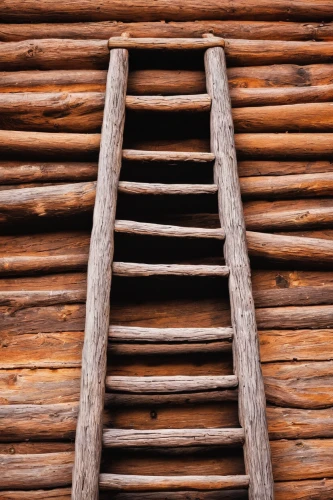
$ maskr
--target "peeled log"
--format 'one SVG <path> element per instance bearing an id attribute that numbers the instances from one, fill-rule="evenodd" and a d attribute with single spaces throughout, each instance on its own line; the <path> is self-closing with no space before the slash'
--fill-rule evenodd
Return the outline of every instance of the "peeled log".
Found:
<path id="1" fill-rule="evenodd" d="M 318 480 L 308 480 L 298 481 L 278 482 L 275 486 L 275 499 L 278 500 L 330 500 L 333 496 L 333 479 L 322 479 Z"/>
<path id="2" fill-rule="evenodd" d="M 179 21 L 217 19 L 226 19 L 287 20 L 298 20 L 321 21 L 332 18 L 331 4 L 324 0 L 317 0 L 315 4 L 310 0 L 303 0 L 292 4 L 287 0 L 278 0 L 273 3 L 267 3 L 267 1 L 249 0 L 245 2 L 241 0 L 222 0 L 217 4 L 212 0 L 208 0 L 203 4 L 190 2 L 185 4 L 180 0 L 176 0 L 171 3 L 165 0 L 158 0 L 150 7 L 127 0 L 115 0 L 111 3 L 106 0 L 89 0 L 83 4 L 77 0 L 73 0 L 70 4 L 65 0 L 59 0 L 51 10 L 48 0 L 40 0 L 37 5 L 34 0 L 26 0 L 23 9 L 19 0 L 5 0 L 2 17 L 5 22 L 19 22 L 58 21 L 69 22 L 109 20 L 124 21 L 158 21 L 162 19 L 168 21 Z"/>
<path id="3" fill-rule="evenodd" d="M 333 408 L 314 410 L 290 408 L 281 408 L 272 406 L 268 406 L 266 410 L 268 422 L 270 439 L 273 440 L 281 439 L 320 438 L 333 438 Z"/>
<path id="4" fill-rule="evenodd" d="M 217 36 L 226 38 L 251 39 L 316 40 L 333 40 L 332 23 L 310 22 L 312 23 L 249 21 L 240 22 L 231 20 L 219 21 L 199 21 L 193 22 L 139 22 L 127 23 L 111 21 L 76 23 L 66 23 L 12 24 L 0 24 L 0 40 L 4 42 L 41 38 L 107 39 L 111 36 L 119 36 L 125 32 L 134 37 L 199 37 L 209 32 Z"/>

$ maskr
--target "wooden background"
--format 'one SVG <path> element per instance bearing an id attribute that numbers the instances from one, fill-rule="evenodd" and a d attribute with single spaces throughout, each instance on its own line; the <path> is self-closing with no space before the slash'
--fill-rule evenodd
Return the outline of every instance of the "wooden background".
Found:
<path id="1" fill-rule="evenodd" d="M 258 1 L 207 1 L 203 7 L 193 0 L 148 3 L 128 1 L 24 1 L 10 0 L 1 2 L 3 23 L 0 27 L 0 315 L 1 354 L 0 387 L 0 500 L 69 499 L 78 398 L 85 305 L 86 265 L 90 233 L 108 57 L 107 38 L 127 32 L 135 36 L 200 36 L 208 31 L 228 39 L 226 50 L 243 198 L 267 402 L 267 412 L 277 499 L 300 500 L 313 499 L 328 500 L 333 497 L 333 198 L 333 31 L 331 2 L 322 0 Z M 111 324 L 161 327 L 230 326 L 230 317 L 226 284 L 223 278 L 115 278 L 112 286 Z M 104 421 L 111 427 L 142 429 L 213 427 L 237 427 L 237 402 L 209 400 L 200 403 L 140 404 L 108 396 Z M 105 451 L 101 471 L 132 474 L 243 474 L 243 459 L 240 450 L 199 448 L 186 452 Z M 147 347 L 118 345 L 109 346 L 108 375 L 232 375 L 231 351 L 166 352 L 158 346 Z M 148 113 L 128 109 L 125 128 L 125 148 L 182 151 L 209 151 L 209 113 Z M 129 95 L 205 93 L 203 54 L 164 56 L 141 53 L 130 55 Z M 216 194 L 160 196 L 129 194 L 120 189 L 117 218 L 211 228 L 219 227 Z M 114 260 L 153 263 L 222 264 L 222 245 L 220 241 L 153 238 L 116 233 Z M 156 166 L 124 162 L 120 181 L 180 183 L 212 183 L 212 169 L 210 165 Z M 187 495 L 190 499 L 245 498 L 239 493 Z M 166 498 L 152 494 L 116 494 L 111 498 Z M 167 498 L 183 498 L 177 493 Z"/>

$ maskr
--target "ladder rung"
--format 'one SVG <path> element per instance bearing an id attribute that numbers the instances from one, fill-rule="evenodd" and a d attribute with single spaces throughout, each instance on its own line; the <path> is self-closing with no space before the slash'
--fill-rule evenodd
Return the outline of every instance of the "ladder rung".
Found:
<path id="1" fill-rule="evenodd" d="M 225 236 L 224 232 L 221 228 L 215 229 L 205 228 L 187 227 L 149 223 L 144 223 L 135 221 L 123 220 L 117 220 L 115 223 L 115 231 L 119 233 L 153 236 L 178 237 L 183 238 L 205 238 L 223 240 Z"/>
<path id="2" fill-rule="evenodd" d="M 229 275 L 229 269 L 227 266 L 215 265 L 192 265 L 170 264 L 147 264 L 141 263 L 119 262 L 114 262 L 112 268 L 114 275 L 126 277 L 138 277 L 159 275 L 160 276 L 219 276 L 225 277 Z"/>
<path id="3" fill-rule="evenodd" d="M 109 336 L 112 341 L 121 342 L 150 342 L 154 343 L 163 342 L 184 342 L 188 343 L 203 342 L 230 341 L 233 336 L 233 329 L 228 327 L 206 328 L 156 328 L 136 327 L 112 325 L 109 331 Z"/>
<path id="4" fill-rule="evenodd" d="M 155 476 L 129 475 L 109 474 L 105 473 L 100 475 L 100 488 L 103 490 L 109 490 L 129 492 L 156 491 L 182 491 L 191 490 L 204 491 L 236 489 L 246 489 L 249 485 L 249 476 L 245 475 L 221 476 L 216 475 L 204 476 Z"/>
<path id="5" fill-rule="evenodd" d="M 162 96 L 126 96 L 126 105 L 127 109 L 137 111 L 163 111 L 172 112 L 187 111 L 198 112 L 209 111 L 211 106 L 211 97 L 207 94 L 197 94 L 193 95 Z"/>
<path id="6" fill-rule="evenodd" d="M 214 161 L 215 155 L 211 153 L 205 152 L 184 152 L 162 151 L 149 151 L 139 150 L 123 149 L 122 156 L 124 160 L 132 161 L 159 162 L 193 162 L 206 163 Z"/>
<path id="7" fill-rule="evenodd" d="M 111 37 L 108 43 L 109 49 L 117 48 L 130 49 L 139 49 L 143 50 L 147 49 L 162 50 L 202 50 L 217 46 L 224 47 L 225 44 L 224 39 L 218 37 L 206 38 L 137 38 L 125 37 L 119 36 L 121 37 Z"/>
<path id="8" fill-rule="evenodd" d="M 111 391 L 144 394 L 148 394 L 152 393 L 159 394 L 179 393 L 190 392 L 201 392 L 233 388 L 237 387 L 238 381 L 236 375 L 227 375 L 225 376 L 161 376 L 141 377 L 119 376 L 110 376 L 106 377 L 106 388 Z"/>
<path id="9" fill-rule="evenodd" d="M 207 429 L 168 429 L 146 430 L 120 429 L 108 429 L 103 431 L 103 445 L 107 448 L 159 447 L 181 447 L 204 446 L 230 446 L 243 444 L 244 440 L 244 433 L 243 429 L 234 428 L 232 429 L 228 428 L 222 429 L 209 428 Z"/>
<path id="10" fill-rule="evenodd" d="M 180 195 L 203 194 L 211 194 L 217 192 L 217 185 L 213 184 L 172 184 L 150 183 L 131 182 L 125 181 L 120 181 L 118 187 L 120 193 L 135 194 L 158 195 Z"/>

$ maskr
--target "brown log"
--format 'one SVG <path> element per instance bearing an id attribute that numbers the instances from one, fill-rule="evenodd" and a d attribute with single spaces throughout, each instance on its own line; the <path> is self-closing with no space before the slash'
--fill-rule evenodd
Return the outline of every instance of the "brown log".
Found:
<path id="1" fill-rule="evenodd" d="M 257 308 L 264 307 L 268 307 L 287 306 L 292 305 L 296 306 L 333 304 L 333 285 L 324 285 L 322 286 L 312 286 L 306 287 L 300 286 L 293 288 L 284 288 L 269 290 L 256 290 L 254 293 L 255 304 Z"/>
<path id="2" fill-rule="evenodd" d="M 203 500 L 245 500 L 247 497 L 247 490 L 242 490 L 208 491 L 200 491 L 200 497 Z M 132 493 L 121 493 L 113 492 L 112 495 L 115 500 L 165 500 L 166 492 L 155 492 L 151 493 L 147 492 L 139 493 L 140 492 Z M 198 496 L 198 491 L 188 491 L 167 492 L 168 500 L 197 500 Z M 100 496 L 101 500 L 108 500 L 108 493 L 101 491 Z"/>
<path id="3" fill-rule="evenodd" d="M 244 441 L 244 431 L 241 429 L 210 429 L 180 429 L 137 430 L 123 429 L 105 429 L 103 432 L 103 446 L 106 448 L 133 448 L 142 447 L 147 448 L 161 447 L 163 448 L 203 446 L 229 446 L 242 445 Z"/>
<path id="4" fill-rule="evenodd" d="M 65 163 L 31 162 L 10 162 L 2 161 L 0 164 L 0 182 L 2 185 L 7 184 L 14 184 L 49 181 L 50 182 L 64 181 L 69 182 L 74 181 L 85 181 L 96 180 L 97 176 L 97 164 L 91 163 L 77 163 L 69 162 Z"/>
<path id="5" fill-rule="evenodd" d="M 333 439 L 320 440 L 312 439 L 310 440 L 284 440 L 271 442 L 274 476 L 276 481 L 288 481 L 306 479 L 321 479 L 324 477 L 330 477 L 331 473 L 331 466 L 333 455 Z"/>
<path id="6" fill-rule="evenodd" d="M 305 104 L 279 105 L 258 106 L 233 109 L 233 119 L 236 132 L 286 132 L 284 131 L 304 132 L 317 131 L 328 132 L 333 130 L 333 105 L 331 102 L 325 103 L 319 103 L 318 102 Z"/>
<path id="7" fill-rule="evenodd" d="M 200 37 L 204 34 L 210 32 L 217 36 L 227 38 L 249 39 L 304 40 L 333 40 L 332 23 L 311 22 L 311 23 L 250 21 L 199 21 L 193 22 L 139 22 L 127 23 L 111 21 L 77 23 L 73 22 L 69 23 L 9 24 L 0 24 L 0 40 L 4 42 L 41 38 L 107 39 L 111 36 L 119 36 L 125 32 L 134 37 L 170 37 L 174 38 L 183 37 Z"/>
<path id="8" fill-rule="evenodd" d="M 123 37 L 113 37 L 109 38 L 108 45 L 109 49 L 117 48 L 147 50 L 205 50 L 205 49 L 217 46 L 224 47 L 225 43 L 224 39 L 218 37 L 200 38 L 146 38 L 148 37 L 141 38 Z"/>
<path id="9" fill-rule="evenodd" d="M 241 488 L 247 488 L 249 485 L 249 476 L 219 476 L 215 475 L 207 476 L 147 476 L 107 474 L 100 474 L 100 487 L 102 490 L 125 491 L 132 491 L 136 492 L 141 491 L 180 491 L 188 489 L 197 491 L 206 490 L 219 490 Z"/>
<path id="10" fill-rule="evenodd" d="M 71 485 L 71 473 L 73 464 L 74 456 L 73 452 L 58 453 L 15 455 L 1 455 L 0 464 L 0 486 L 2 489 L 25 488 L 54 488 Z"/>
<path id="11" fill-rule="evenodd" d="M 299 198 L 317 196 L 330 196 L 333 192 L 333 172 L 322 173 L 295 175 L 267 176 L 262 176 L 242 178 L 240 182 L 242 195 L 245 199 L 276 198 L 282 199 L 291 198 Z"/>
<path id="12" fill-rule="evenodd" d="M 9 491 L 4 491 L 0 492 L 0 499 L 3 500 L 65 500 L 70 500 L 71 494 L 71 488 L 58 488 L 60 489 L 42 490 L 35 490 L 17 491 L 13 490 Z"/>
<path id="13" fill-rule="evenodd" d="M 178 355 L 182 354 L 187 355 L 196 353 L 199 354 L 213 354 L 231 352 L 233 346 L 229 343 L 221 342 L 210 342 L 208 343 L 173 344 L 158 344 L 154 345 L 138 344 L 120 344 L 122 343 L 111 344 L 108 349 L 108 352 L 113 355 L 124 356 L 128 355 L 133 356 L 133 355 L 138 356 L 142 355 L 147 356 L 163 356 Z"/>
<path id="14" fill-rule="evenodd" d="M 292 363 L 271 363 L 263 365 L 263 371 L 265 383 L 265 389 L 267 400 L 271 403 L 278 406 L 309 409 L 314 409 L 327 408 L 331 407 L 333 402 L 332 379 L 332 361 L 322 361 L 324 362 Z"/>
<path id="15" fill-rule="evenodd" d="M 27 256 L 3 257 L 0 258 L 0 274 L 6 275 L 21 274 L 29 274 L 37 272 L 40 273 L 47 273 L 78 270 L 85 270 L 87 266 L 88 257 L 86 253 L 84 254 L 41 256 Z"/>
<path id="16" fill-rule="evenodd" d="M 260 345 L 261 361 L 264 363 L 278 361 L 309 361 L 314 360 L 319 361 L 332 360 L 331 348 L 333 336 L 333 329 L 326 329 L 320 330 L 312 329 L 310 330 L 273 330 L 260 332 Z"/>
<path id="17" fill-rule="evenodd" d="M 227 389 L 234 388 L 238 385 L 237 377 L 232 374 L 227 376 L 198 376 L 194 377 L 180 376 L 174 377 L 170 376 L 154 377 L 138 377 L 116 376 L 110 376 L 106 378 L 106 388 L 110 391 L 123 392 L 135 394 L 139 393 L 153 393 L 164 394 L 185 392 L 194 392 L 211 391 L 219 389 Z"/>
<path id="18" fill-rule="evenodd" d="M 297 306 L 269 308 L 260 308 L 256 310 L 256 317 L 259 330 L 260 329 L 291 329 L 295 328 L 302 329 L 313 328 L 318 329 L 325 328 L 329 328 L 333 326 L 333 305 L 324 305 L 322 306 L 311 306 L 303 307 Z"/>
<path id="19" fill-rule="evenodd" d="M 69 22 L 110 20 L 123 21 L 158 21 L 162 19 L 168 21 L 180 21 L 213 19 L 217 20 L 230 19 L 278 20 L 319 21 L 330 19 L 332 14 L 330 6 L 325 0 L 319 0 L 315 4 L 310 0 L 304 0 L 291 5 L 285 0 L 279 0 L 273 4 L 269 4 L 265 1 L 250 0 L 245 3 L 241 0 L 234 1 L 231 5 L 229 0 L 224 0 L 218 4 L 210 0 L 203 5 L 190 3 L 185 5 L 178 0 L 171 4 L 163 0 L 159 0 L 149 9 L 140 5 L 117 0 L 111 4 L 104 0 L 99 0 L 98 5 L 90 1 L 84 6 L 79 2 L 73 1 L 69 7 L 66 1 L 62 0 L 50 11 L 48 2 L 43 0 L 36 5 L 32 0 L 28 0 L 19 14 L 17 1 L 7 2 L 4 7 L 3 21 L 7 22 L 24 21 L 33 22 L 58 21 Z"/>
<path id="20" fill-rule="evenodd" d="M 72 494 L 72 500 L 98 499 L 99 489 L 98 485 L 102 445 L 102 437 L 104 397 L 105 390 L 104 381 L 106 373 L 108 332 L 109 326 L 110 306 L 109 302 L 114 248 L 114 228 L 117 200 L 117 191 L 121 165 L 123 136 L 125 117 L 125 101 L 128 73 L 128 52 L 124 50 L 110 50 L 110 67 L 108 75 L 99 159 L 93 222 L 90 244 L 88 267 L 85 332 L 82 356 L 82 367 L 79 412 L 76 431 Z"/>
<path id="21" fill-rule="evenodd" d="M 308 480 L 298 481 L 278 482 L 275 486 L 275 496 L 276 500 L 284 500 L 288 497 L 288 500 L 331 500 L 333 493 L 333 479 L 321 479 L 319 480 Z"/>
<path id="22" fill-rule="evenodd" d="M 77 402 L 79 398 L 80 388 L 80 369 L 76 368 L 58 370 L 46 369 L 39 369 L 33 370 L 29 369 L 9 370 L 1 370 L 0 379 L 1 395 L 0 404 L 13 405 L 68 403 Z"/>
<path id="23" fill-rule="evenodd" d="M 107 408 L 113 408 L 114 405 L 128 408 L 129 407 L 146 405 L 161 406 L 169 405 L 198 404 L 216 402 L 225 402 L 232 401 L 234 402 L 238 400 L 238 391 L 234 389 L 227 390 L 198 392 L 188 392 L 176 394 L 134 394 L 108 393 L 106 394 L 105 403 Z"/>
<path id="24" fill-rule="evenodd" d="M 288 236 L 268 234 L 247 231 L 247 243 L 250 256 L 270 259 L 282 262 L 315 263 L 331 267 L 333 255 L 332 243 L 328 240 L 316 238 L 305 238 L 294 236 Z"/>
<path id="25" fill-rule="evenodd" d="M 42 291 L 38 290 L 28 291 L 6 291 L 0 290 L 0 306 L 4 306 L 15 307 L 15 309 L 24 309 L 28 307 L 43 306 L 62 304 L 85 303 L 85 297 L 86 295 L 84 290 L 62 290 Z"/>
<path id="26" fill-rule="evenodd" d="M 238 164 L 238 172 L 240 177 L 269 176 L 283 176 L 301 174 L 306 174 L 329 173 L 333 172 L 333 162 L 327 161 L 252 161 L 240 161 Z M 246 179 L 241 181 L 246 187 Z M 279 182 L 277 178 L 275 182 Z"/>
<path id="27" fill-rule="evenodd" d="M 59 69 L 106 69 L 108 62 L 108 47 L 104 40 L 79 40 L 55 38 L 51 39 L 27 40 L 16 42 L 8 42 L 0 48 L 0 71 L 10 71 L 26 69 L 52 70 Z M 295 64 L 332 63 L 332 50 L 333 42 L 284 41 L 221 39 L 216 37 L 215 41 L 209 42 L 206 38 L 192 39 L 198 41 L 198 46 L 224 44 L 227 59 L 230 65 L 249 66 L 271 64 Z M 125 41 L 120 37 L 111 40 L 114 46 L 133 47 L 140 38 Z M 160 38 L 162 45 L 170 45 L 172 39 Z M 193 48 L 195 42 L 189 42 L 188 48 Z M 175 40 L 187 40 L 181 38 Z M 180 47 L 177 41 L 176 46 Z"/>
<path id="28" fill-rule="evenodd" d="M 266 409 L 267 413 L 270 439 L 274 440 L 281 439 L 294 439 L 333 438 L 333 408 L 318 410 L 309 410 L 289 408 L 269 407 Z"/>
<path id="29" fill-rule="evenodd" d="M 251 286 L 250 268 L 247 250 L 245 224 L 242 206 L 236 156 L 233 125 L 224 52 L 222 48 L 216 47 L 207 50 L 205 54 L 205 67 L 207 78 L 207 90 L 212 99 L 211 112 L 211 150 L 215 154 L 214 181 L 218 187 L 219 216 L 221 225 L 225 232 L 224 254 L 226 263 L 229 267 L 229 291 L 231 306 L 231 320 L 234 333 L 233 350 L 235 371 L 239 381 L 239 415 L 240 423 L 245 433 L 244 453 L 245 469 L 250 478 L 249 499 L 253 500 L 260 498 L 274 499 L 272 468 L 265 410 L 266 406 L 264 387 L 260 364 L 258 339 L 254 305 Z M 260 450 L 257 444 L 260 440 Z"/>

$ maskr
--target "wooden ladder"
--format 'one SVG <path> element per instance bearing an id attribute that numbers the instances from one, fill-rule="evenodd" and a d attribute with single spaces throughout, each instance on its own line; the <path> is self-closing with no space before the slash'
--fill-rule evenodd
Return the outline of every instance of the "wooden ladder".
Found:
<path id="1" fill-rule="evenodd" d="M 257 332 L 238 175 L 223 39 L 208 35 L 200 39 L 182 39 L 130 38 L 125 35 L 109 39 L 110 57 L 100 151 L 95 205 L 88 266 L 85 337 L 83 346 L 80 406 L 76 435 L 72 493 L 73 500 L 98 500 L 99 489 L 130 492 L 243 489 L 248 488 L 250 500 L 269 500 L 274 498 L 270 451 L 265 410 L 265 395 L 260 363 Z M 200 276 L 225 276 L 229 281 L 232 328 L 167 328 L 163 329 L 114 326 L 109 326 L 111 274 L 123 276 L 177 275 Z M 233 390 L 238 387 L 240 429 L 167 429 L 146 431 L 117 429 L 103 429 L 102 418 L 105 390 L 130 393 L 139 397 L 144 393 L 177 395 L 181 398 L 189 391 L 195 400 L 195 394 L 207 391 Z M 106 377 L 107 344 L 109 336 L 114 341 L 130 342 L 137 341 L 155 342 L 162 337 L 164 342 L 192 340 L 196 342 L 233 340 L 234 375 L 222 376 Z M 176 447 L 193 445 L 230 445 L 243 444 L 246 474 L 241 476 L 148 476 L 100 474 L 101 448 Z M 126 106 L 133 109 L 211 109 L 211 153 L 165 152 L 122 150 L 125 110 Z M 208 94 L 199 96 L 145 97 L 127 97 L 128 49 L 205 50 L 205 65 Z M 217 192 L 221 229 L 208 229 L 168 226 L 115 219 L 118 190 L 123 192 L 164 194 L 205 193 Z M 114 231 L 135 234 L 145 234 L 161 236 L 211 238 L 224 239 L 224 254 L 226 266 L 198 265 L 166 265 L 113 262 Z M 214 162 L 214 185 L 155 184 L 119 182 L 122 158 L 129 160 Z"/>

